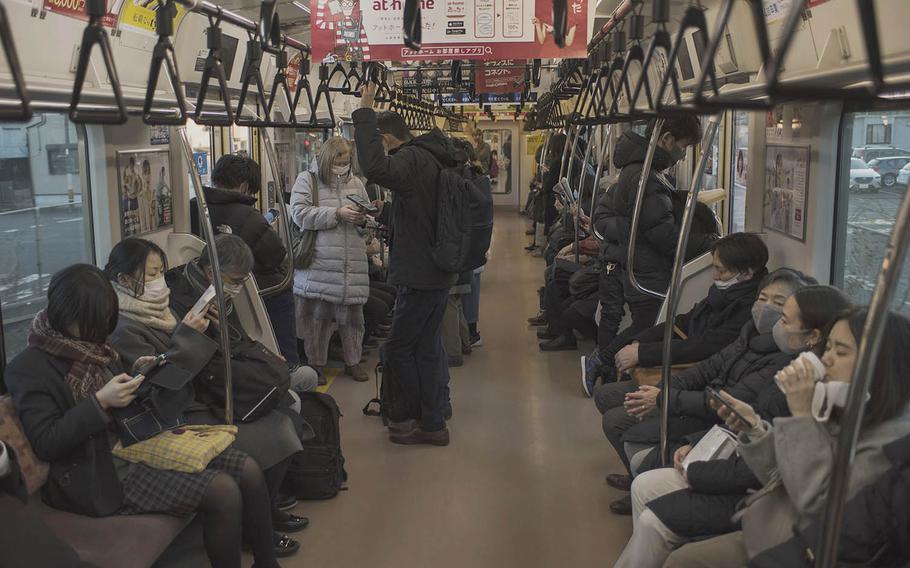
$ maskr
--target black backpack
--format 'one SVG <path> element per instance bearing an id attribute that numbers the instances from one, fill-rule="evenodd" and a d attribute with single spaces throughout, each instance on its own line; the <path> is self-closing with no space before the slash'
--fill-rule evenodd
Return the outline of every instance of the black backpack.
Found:
<path id="1" fill-rule="evenodd" d="M 340 443 L 340 421 L 341 413 L 335 401 L 330 395 L 317 392 L 298 392 L 301 402 L 301 416 L 312 428 L 315 434 L 314 439 L 302 441 L 304 451 L 294 456 L 283 483 L 285 491 L 300 499 L 317 500 L 332 498 L 347 487 L 342 487 L 347 480 L 347 473 L 344 468 L 345 459 L 342 454 Z"/>
<path id="2" fill-rule="evenodd" d="M 405 404 L 400 384 L 394 380 L 393 376 L 384 374 L 384 368 L 381 361 L 375 368 L 376 397 L 372 399 L 366 404 L 362 410 L 363 414 L 369 416 L 377 416 L 381 417 L 384 425 L 388 426 L 390 419 L 389 417 L 391 413 L 400 414 L 395 412 L 401 405 Z"/>
<path id="3" fill-rule="evenodd" d="M 451 273 L 460 273 L 473 270 L 484 265 L 492 236 L 492 199 L 486 196 L 465 175 L 465 171 L 461 166 L 445 167 L 434 157 L 440 167 L 438 188 L 436 242 L 431 254 L 434 262 L 441 270 Z"/>

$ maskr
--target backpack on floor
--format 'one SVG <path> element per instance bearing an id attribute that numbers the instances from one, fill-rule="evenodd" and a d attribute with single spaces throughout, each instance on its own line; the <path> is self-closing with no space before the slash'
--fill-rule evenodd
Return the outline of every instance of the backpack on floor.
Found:
<path id="1" fill-rule="evenodd" d="M 340 447 L 340 411 L 335 401 L 330 395 L 317 392 L 298 392 L 301 402 L 300 416 L 314 429 L 315 437 L 310 440 L 302 440 L 303 451 L 294 456 L 284 480 L 284 490 L 300 499 L 315 500 L 328 499 L 336 496 L 340 490 L 346 490 L 347 473 L 344 468 L 345 460 Z"/>
<path id="2" fill-rule="evenodd" d="M 396 412 L 396 410 L 402 410 L 401 406 L 406 404 L 401 389 L 400 384 L 396 382 L 393 376 L 384 373 L 384 366 L 380 360 L 375 369 L 376 397 L 370 400 L 362 409 L 363 414 L 369 416 L 381 416 L 384 426 L 388 426 L 391 414 L 401 415 L 401 412 Z"/>

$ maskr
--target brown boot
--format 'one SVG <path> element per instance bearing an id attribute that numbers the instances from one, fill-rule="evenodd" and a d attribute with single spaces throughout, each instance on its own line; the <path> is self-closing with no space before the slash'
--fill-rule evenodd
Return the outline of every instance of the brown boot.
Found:
<path id="1" fill-rule="evenodd" d="M 417 421 L 413 419 L 409 419 L 402 422 L 394 422 L 390 421 L 388 424 L 388 428 L 389 432 L 399 434 L 403 433 L 407 433 L 418 428 Z"/>
<path id="2" fill-rule="evenodd" d="M 412 445 L 425 444 L 439 446 L 447 446 L 450 442 L 450 436 L 447 427 L 437 431 L 427 432 L 420 428 L 416 428 L 407 432 L 390 432 L 389 440 L 394 443 L 405 445 Z"/>
<path id="3" fill-rule="evenodd" d="M 352 377 L 356 381 L 360 382 L 364 382 L 369 380 L 369 376 L 367 372 L 363 370 L 360 364 L 352 366 L 345 366 L 345 375 Z"/>

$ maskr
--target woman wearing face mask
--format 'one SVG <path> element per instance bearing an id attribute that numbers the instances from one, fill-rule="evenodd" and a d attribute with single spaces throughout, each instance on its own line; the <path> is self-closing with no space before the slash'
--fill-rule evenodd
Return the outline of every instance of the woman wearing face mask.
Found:
<path id="1" fill-rule="evenodd" d="M 352 144 L 344 138 L 332 137 L 319 150 L 316 172 L 303 172 L 298 176 L 291 193 L 291 217 L 300 229 L 317 231 L 313 262 L 308 268 L 295 271 L 294 284 L 298 335 L 303 339 L 309 364 L 319 370 L 323 382 L 322 368 L 326 365 L 330 339 L 337 326 L 343 345 L 345 374 L 359 381 L 366 381 L 370 377 L 360 365 L 364 328 L 363 306 L 369 297 L 369 273 L 364 232 L 365 214 L 347 196 L 356 196 L 365 201 L 369 199 L 362 182 L 351 173 Z"/>
<path id="2" fill-rule="evenodd" d="M 779 375 L 778 384 L 785 395 L 792 417 L 774 419 L 773 424 L 760 419 L 748 405 L 728 395 L 723 396 L 749 423 L 745 423 L 724 406 L 717 411 L 730 428 L 739 432 L 740 454 L 764 486 L 747 498 L 737 518 L 742 521 L 742 531 L 685 546 L 672 554 L 665 565 L 674 567 L 691 566 L 693 558 L 699 558 L 697 565 L 709 567 L 729 567 L 744 566 L 757 555 L 791 538 L 795 528 L 802 529 L 822 519 L 839 431 L 839 421 L 853 372 L 866 314 L 866 310 L 854 310 L 838 318 L 828 333 L 820 365 L 801 357 Z M 848 498 L 883 475 L 891 465 L 882 447 L 910 433 L 910 415 L 907 411 L 910 400 L 910 385 L 903 370 L 907 367 L 906 343 L 910 324 L 902 315 L 890 314 L 883 334 L 851 472 Z"/>
<path id="3" fill-rule="evenodd" d="M 165 281 L 166 259 L 164 252 L 152 242 L 137 238 L 128 238 L 113 247 L 104 271 L 114 287 L 119 305 L 119 318 L 109 340 L 125 364 L 139 368 L 150 358 L 162 353 L 169 353 L 169 363 L 184 367 L 188 375 L 201 380 L 220 366 L 211 362 L 219 348 L 215 326 L 220 322 L 214 305 L 197 315 L 186 309 L 181 321 L 172 305 L 181 300 L 183 286 L 177 286 L 174 293 Z M 302 448 L 294 427 L 287 415 L 274 411 L 253 422 L 236 422 L 238 432 L 235 447 L 249 454 L 264 471 L 267 485 L 274 502 L 290 457 Z M 180 391 L 166 393 L 166 404 L 182 412 L 191 424 L 222 424 L 224 418 L 196 399 L 199 393 L 190 380 Z M 306 526 L 307 520 L 276 510 L 272 512 L 274 529 L 284 531 L 299 530 Z M 229 296 L 238 292 L 236 282 L 229 282 L 228 267 L 235 264 L 231 254 L 219 254 L 225 270 L 225 292 Z M 299 545 L 283 535 L 275 535 L 276 552 L 283 556 L 293 553 Z M 221 235 L 215 240 L 231 239 L 239 241 L 235 236 Z M 187 301 L 193 303 L 199 294 L 193 294 Z"/>

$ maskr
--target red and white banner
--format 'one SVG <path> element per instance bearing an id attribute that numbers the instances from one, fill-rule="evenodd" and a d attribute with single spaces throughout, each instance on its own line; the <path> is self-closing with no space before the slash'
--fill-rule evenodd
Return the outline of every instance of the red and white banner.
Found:
<path id="1" fill-rule="evenodd" d="M 588 0 L 568 0 L 567 48 L 559 49 L 552 38 L 552 0 L 421 0 L 422 36 L 422 50 L 414 51 L 404 46 L 402 26 L 404 0 L 316 0 L 311 36 L 312 58 L 316 61 L 332 58 L 348 61 L 382 60 L 389 61 L 468 59 L 479 60 L 494 60 L 514 58 L 586 58 L 587 42 L 592 35 L 593 19 L 593 4 Z"/>
<path id="2" fill-rule="evenodd" d="M 520 92 L 525 88 L 525 71 L 523 67 L 527 62 L 526 60 L 500 60 L 496 61 L 486 61 L 476 67 L 475 72 L 475 93 L 506 94 Z"/>
<path id="3" fill-rule="evenodd" d="M 88 21 L 88 17 L 85 12 L 85 0 L 43 0 L 43 9 L 50 12 L 70 17 L 84 21 Z M 123 1 L 108 3 L 109 11 L 104 17 L 101 24 L 106 27 L 116 27 Z"/>

